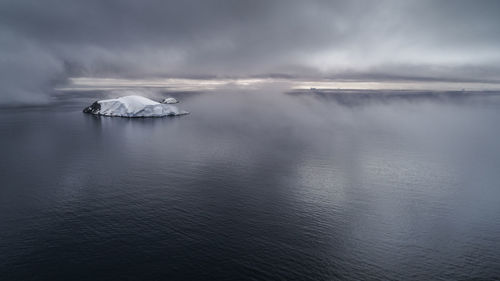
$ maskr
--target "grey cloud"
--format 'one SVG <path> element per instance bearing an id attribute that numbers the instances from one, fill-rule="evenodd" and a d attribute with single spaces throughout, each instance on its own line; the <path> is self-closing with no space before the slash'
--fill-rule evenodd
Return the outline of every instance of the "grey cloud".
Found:
<path id="1" fill-rule="evenodd" d="M 51 83 L 70 76 L 153 77 L 159 76 L 182 77 L 273 76 L 342 79 L 425 79 L 493 81 L 498 80 L 500 56 L 500 19 L 496 13 L 500 8 L 499 1 L 278 1 L 249 1 L 203 0 L 170 1 L 150 0 L 142 1 L 122 0 L 96 1 L 57 0 L 37 1 L 0 0 L 0 48 L 2 92 L 0 101 L 21 101 L 30 97 L 30 93 L 50 91 Z"/>

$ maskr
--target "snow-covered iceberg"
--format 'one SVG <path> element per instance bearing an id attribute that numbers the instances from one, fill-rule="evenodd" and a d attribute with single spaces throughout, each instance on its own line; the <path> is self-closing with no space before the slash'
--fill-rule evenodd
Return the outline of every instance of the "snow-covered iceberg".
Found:
<path id="1" fill-rule="evenodd" d="M 163 99 L 161 102 L 161 103 L 166 104 L 175 104 L 180 102 L 176 99 L 172 97 L 170 97 Z"/>
<path id="2" fill-rule="evenodd" d="M 180 110 L 175 106 L 160 103 L 144 97 L 135 95 L 131 95 L 114 99 L 102 100 L 94 102 L 93 104 L 83 110 L 83 112 L 98 115 L 122 117 L 155 117 L 174 116 L 188 114 L 188 112 Z"/>

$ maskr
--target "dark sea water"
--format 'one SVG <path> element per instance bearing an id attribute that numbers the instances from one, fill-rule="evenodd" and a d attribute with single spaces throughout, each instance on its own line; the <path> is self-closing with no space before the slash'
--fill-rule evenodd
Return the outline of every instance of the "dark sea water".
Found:
<path id="1" fill-rule="evenodd" d="M 402 280 L 492 280 L 500 278 L 500 96 L 493 94 L 433 93 L 331 92 L 282 93 L 262 90 L 258 91 L 226 91 L 215 93 L 178 93 L 179 107 L 192 112 L 188 116 L 153 119 L 100 118 L 82 113 L 82 108 L 105 96 L 102 92 L 61 93 L 49 106 L 0 108 L 0 280 Z"/>

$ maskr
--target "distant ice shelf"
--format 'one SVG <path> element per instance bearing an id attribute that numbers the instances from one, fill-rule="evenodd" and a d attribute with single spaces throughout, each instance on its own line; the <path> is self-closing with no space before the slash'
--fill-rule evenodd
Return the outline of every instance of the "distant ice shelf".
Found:
<path id="1" fill-rule="evenodd" d="M 176 106 L 160 103 L 144 97 L 135 95 L 132 95 L 111 99 L 97 101 L 83 110 L 84 113 L 98 115 L 120 117 L 127 117 L 131 118 L 136 117 L 154 117 L 175 116 L 187 114 L 189 113 L 187 111 L 179 110 Z"/>

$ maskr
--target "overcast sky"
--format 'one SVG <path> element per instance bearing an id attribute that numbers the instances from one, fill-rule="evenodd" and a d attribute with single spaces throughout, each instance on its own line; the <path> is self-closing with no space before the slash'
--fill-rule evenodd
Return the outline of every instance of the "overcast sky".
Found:
<path id="1" fill-rule="evenodd" d="M 343 79 L 389 81 L 399 80 L 476 81 L 500 81 L 500 1 L 416 1 L 347 1 L 197 0 L 170 1 L 166 0 L 59 0 L 0 0 L 0 102 L 32 101 L 45 98 L 40 93 L 49 91 L 69 77 L 100 77 L 133 78 L 171 77 L 190 78 L 237 77 L 283 77 L 311 79 Z"/>

